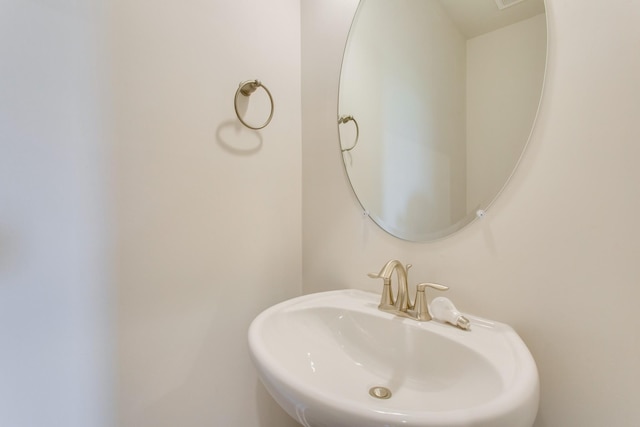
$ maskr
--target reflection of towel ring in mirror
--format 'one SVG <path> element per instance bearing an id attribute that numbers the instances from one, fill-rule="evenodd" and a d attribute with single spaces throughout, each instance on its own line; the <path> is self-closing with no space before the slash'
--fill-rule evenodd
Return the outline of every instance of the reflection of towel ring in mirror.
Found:
<path id="1" fill-rule="evenodd" d="M 345 152 L 353 150 L 356 146 L 358 142 L 359 138 L 359 127 L 357 122 L 355 118 L 354 117 L 349 115 L 350 116 L 341 116 L 338 120 L 338 124 L 343 124 L 352 121 L 354 122 L 356 129 L 356 136 L 354 144 L 349 148 L 344 148 L 340 151 Z"/>
<path id="2" fill-rule="evenodd" d="M 247 81 L 241 82 L 235 95 L 234 100 L 234 106 L 236 114 L 241 123 L 247 127 L 254 130 L 258 130 L 263 128 L 267 126 L 272 119 L 274 112 L 274 103 L 273 98 L 269 90 L 260 81 L 256 80 L 249 80 Z M 250 125 L 245 122 L 240 115 L 238 108 L 238 97 L 240 94 L 247 97 L 251 95 L 258 87 L 262 87 L 268 95 L 270 102 L 270 113 L 268 118 L 265 123 L 260 126 L 256 127 Z"/>

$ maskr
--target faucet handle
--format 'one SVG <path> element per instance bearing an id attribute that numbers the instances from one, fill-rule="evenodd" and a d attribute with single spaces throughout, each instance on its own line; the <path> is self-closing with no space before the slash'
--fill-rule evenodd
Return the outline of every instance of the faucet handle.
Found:
<path id="1" fill-rule="evenodd" d="M 449 289 L 447 286 L 433 283 L 421 283 L 416 286 L 416 295 L 414 309 L 412 313 L 415 319 L 422 321 L 428 321 L 432 319 L 432 317 L 429 312 L 425 289 L 428 287 L 438 290 L 444 291 Z"/>
<path id="2" fill-rule="evenodd" d="M 416 286 L 417 290 L 417 292 L 424 292 L 427 287 L 430 287 L 435 289 L 444 291 L 450 289 L 447 286 L 433 283 L 428 283 L 424 282 L 426 283 L 421 283 Z"/>

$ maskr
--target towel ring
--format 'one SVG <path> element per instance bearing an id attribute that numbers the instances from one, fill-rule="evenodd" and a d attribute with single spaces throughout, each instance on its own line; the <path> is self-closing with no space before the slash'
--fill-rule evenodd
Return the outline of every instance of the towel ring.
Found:
<path id="1" fill-rule="evenodd" d="M 353 150 L 356 146 L 359 140 L 359 127 L 357 122 L 355 118 L 354 117 L 349 115 L 350 116 L 341 116 L 338 120 L 338 124 L 343 124 L 352 121 L 354 122 L 356 129 L 356 136 L 354 144 L 349 148 L 344 148 L 340 151 L 345 152 Z"/>
<path id="2" fill-rule="evenodd" d="M 274 103 L 273 98 L 270 92 L 267 87 L 262 84 L 259 80 L 249 80 L 240 83 L 235 95 L 234 100 L 234 106 L 236 114 L 241 123 L 247 127 L 254 130 L 259 130 L 265 127 L 269 124 L 272 119 L 274 112 Z M 244 121 L 240 114 L 238 110 L 238 97 L 240 94 L 247 97 L 251 95 L 258 87 L 262 87 L 268 95 L 270 102 L 270 113 L 268 118 L 265 123 L 260 126 L 255 127 L 250 125 Z"/>

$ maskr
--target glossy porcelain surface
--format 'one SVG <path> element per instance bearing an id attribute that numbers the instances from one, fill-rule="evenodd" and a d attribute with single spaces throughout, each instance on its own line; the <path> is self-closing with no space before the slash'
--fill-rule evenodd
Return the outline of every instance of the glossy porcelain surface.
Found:
<path id="1" fill-rule="evenodd" d="M 471 316 L 471 331 L 464 331 L 436 321 L 424 322 L 400 318 L 377 310 L 379 295 L 355 290 L 344 290 L 308 295 L 283 302 L 264 311 L 252 323 L 249 332 L 250 351 L 262 381 L 276 401 L 293 417 L 305 427 L 425 427 L 436 426 L 529 427 L 533 424 L 538 406 L 539 384 L 535 362 L 522 340 L 508 325 Z M 368 391 L 375 386 L 385 387 L 393 393 L 389 399 L 379 399 L 371 396 Z"/>

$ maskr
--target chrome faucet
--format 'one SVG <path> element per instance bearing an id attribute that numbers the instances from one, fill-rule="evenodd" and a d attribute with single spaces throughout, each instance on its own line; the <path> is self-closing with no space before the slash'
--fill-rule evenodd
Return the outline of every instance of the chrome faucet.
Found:
<path id="1" fill-rule="evenodd" d="M 399 260 L 389 260 L 378 273 L 369 273 L 368 276 L 372 278 L 382 278 L 384 284 L 380 303 L 378 308 L 383 311 L 421 321 L 428 321 L 432 319 L 428 309 L 428 305 L 425 292 L 426 287 L 430 287 L 439 290 L 448 290 L 447 286 L 431 283 L 421 283 L 417 285 L 415 304 L 411 302 L 408 290 L 408 271 L 412 265 L 407 263 L 406 268 Z M 391 276 L 395 270 L 397 278 L 397 293 L 394 299 L 391 288 Z"/>

